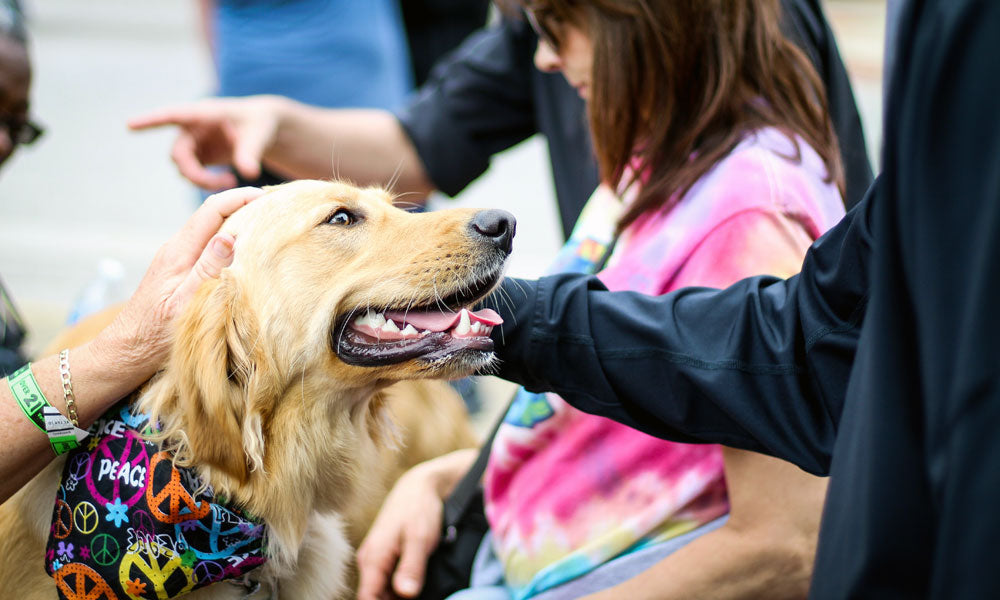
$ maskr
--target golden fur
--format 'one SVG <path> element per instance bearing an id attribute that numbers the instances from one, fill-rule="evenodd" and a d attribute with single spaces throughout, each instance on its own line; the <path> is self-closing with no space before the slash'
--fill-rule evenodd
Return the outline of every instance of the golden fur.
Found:
<path id="1" fill-rule="evenodd" d="M 461 377 L 489 363 L 492 353 L 464 349 L 429 361 L 416 358 L 385 365 L 351 366 L 337 356 L 338 324 L 367 309 L 430 306 L 451 296 L 474 302 L 496 283 L 504 259 L 469 231 L 475 210 L 455 210 L 415 215 L 394 208 L 385 192 L 329 182 L 301 181 L 276 187 L 228 219 L 223 229 L 236 235 L 236 261 L 217 279 L 204 284 L 178 322 L 169 364 L 142 390 L 137 404 L 162 422 L 159 442 L 173 450 L 179 463 L 192 464 L 212 487 L 268 522 L 270 561 L 253 574 L 279 588 L 283 597 L 329 599 L 349 595 L 350 543 L 360 540 L 390 483 L 406 468 L 419 461 L 475 443 L 458 398 L 440 382 L 425 381 L 387 387 L 400 380 Z M 0 508 L 0 598 L 55 599 L 55 584 L 41 569 L 52 503 L 63 461 L 58 459 Z M 240 598 L 241 588 L 218 583 L 191 593 L 190 598 Z M 344 210 L 357 220 L 348 227 L 329 218 Z M 80 341 L 64 338 L 59 345 Z"/>

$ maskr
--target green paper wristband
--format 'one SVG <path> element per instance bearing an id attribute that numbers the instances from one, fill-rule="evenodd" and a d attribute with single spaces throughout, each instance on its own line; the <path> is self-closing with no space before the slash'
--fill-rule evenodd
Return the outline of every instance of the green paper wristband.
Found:
<path id="1" fill-rule="evenodd" d="M 38 429 L 47 434 L 43 412 L 44 407 L 50 404 L 43 394 L 31 370 L 31 363 L 28 363 L 8 377 L 8 385 L 15 400 L 24 413 Z"/>
<path id="2" fill-rule="evenodd" d="M 73 435 L 67 435 L 69 436 L 51 437 L 49 438 L 50 444 L 57 455 L 60 455 L 75 449 L 79 447 L 79 443 Z"/>
<path id="3" fill-rule="evenodd" d="M 58 456 L 78 447 L 79 442 L 75 434 L 76 428 L 52 406 L 42 392 L 34 376 L 29 363 L 8 377 L 8 384 L 14 398 L 18 405 L 33 424 L 41 431 L 46 434 L 53 450 Z M 55 418 L 53 429 L 47 428 L 45 409 L 50 411 L 50 419 Z"/>

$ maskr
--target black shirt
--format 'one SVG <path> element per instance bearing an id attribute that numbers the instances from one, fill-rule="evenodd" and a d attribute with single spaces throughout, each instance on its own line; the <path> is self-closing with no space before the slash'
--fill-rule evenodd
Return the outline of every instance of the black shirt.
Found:
<path id="1" fill-rule="evenodd" d="M 883 174 L 860 205 L 810 248 L 800 274 L 785 281 L 765 276 L 747 279 L 725 290 L 685 289 L 657 298 L 626 292 L 607 292 L 595 278 L 568 275 L 504 284 L 509 300 L 496 304 L 506 324 L 495 329 L 502 375 L 535 391 L 556 391 L 575 406 L 671 440 L 715 442 L 781 456 L 814 473 L 831 475 L 810 596 L 814 598 L 902 598 L 975 599 L 1000 597 L 996 543 L 1000 533 L 1000 310 L 1000 125 L 1000 4 L 992 0 L 914 0 L 904 8 L 887 102 Z"/>
<path id="2" fill-rule="evenodd" d="M 563 233 L 567 236 L 599 179 L 585 114 L 585 104 L 560 73 L 543 73 L 534 68 L 533 55 L 538 40 L 524 21 L 506 19 L 494 27 L 473 34 L 456 51 L 441 61 L 410 104 L 396 115 L 413 142 L 432 182 L 442 192 L 454 196 L 488 168 L 491 157 L 540 131 L 547 138 Z M 846 173 L 848 208 L 858 202 L 873 178 L 854 96 L 831 31 L 825 19 L 818 0 L 783 0 L 785 32 L 809 55 L 826 87 L 831 115 L 839 139 Z"/>

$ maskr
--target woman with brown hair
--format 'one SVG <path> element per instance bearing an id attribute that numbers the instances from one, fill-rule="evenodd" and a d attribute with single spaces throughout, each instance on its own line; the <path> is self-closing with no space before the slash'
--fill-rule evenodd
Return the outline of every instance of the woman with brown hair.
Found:
<path id="1" fill-rule="evenodd" d="M 588 103 L 592 134 L 604 185 L 595 192 L 557 261 L 556 271 L 588 270 L 610 255 L 598 275 L 607 288 L 657 294 L 692 285 L 719 287 L 753 274 L 793 275 L 810 243 L 842 216 L 842 168 L 821 85 L 808 60 L 780 33 L 777 0 L 537 0 L 523 7 L 540 38 L 534 62 L 543 71 L 560 71 Z M 667 442 L 574 409 L 557 396 L 519 392 L 494 440 L 484 480 L 485 508 L 491 529 L 480 551 L 471 587 L 453 598 L 575 598 L 592 593 L 605 598 L 803 597 L 807 592 L 825 483 L 778 459 L 725 447 Z M 440 502 L 475 457 L 468 451 L 419 465 L 399 481 L 359 553 L 362 599 L 386 594 L 390 575 L 395 593 L 408 598 L 419 590 L 425 560 L 438 538 Z M 491 564 L 499 564 L 501 576 L 485 580 Z M 587 340 L 564 340 L 567 354 Z"/>

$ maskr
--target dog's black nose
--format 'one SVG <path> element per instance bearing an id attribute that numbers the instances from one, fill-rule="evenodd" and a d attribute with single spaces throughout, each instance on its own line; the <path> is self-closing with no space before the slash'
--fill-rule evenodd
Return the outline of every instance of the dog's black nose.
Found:
<path id="1" fill-rule="evenodd" d="M 476 234 L 489 239 L 496 247 L 508 254 L 512 251 L 512 240 L 515 234 L 516 224 L 515 216 L 506 211 L 494 209 L 481 211 L 475 214 L 469 226 Z"/>

